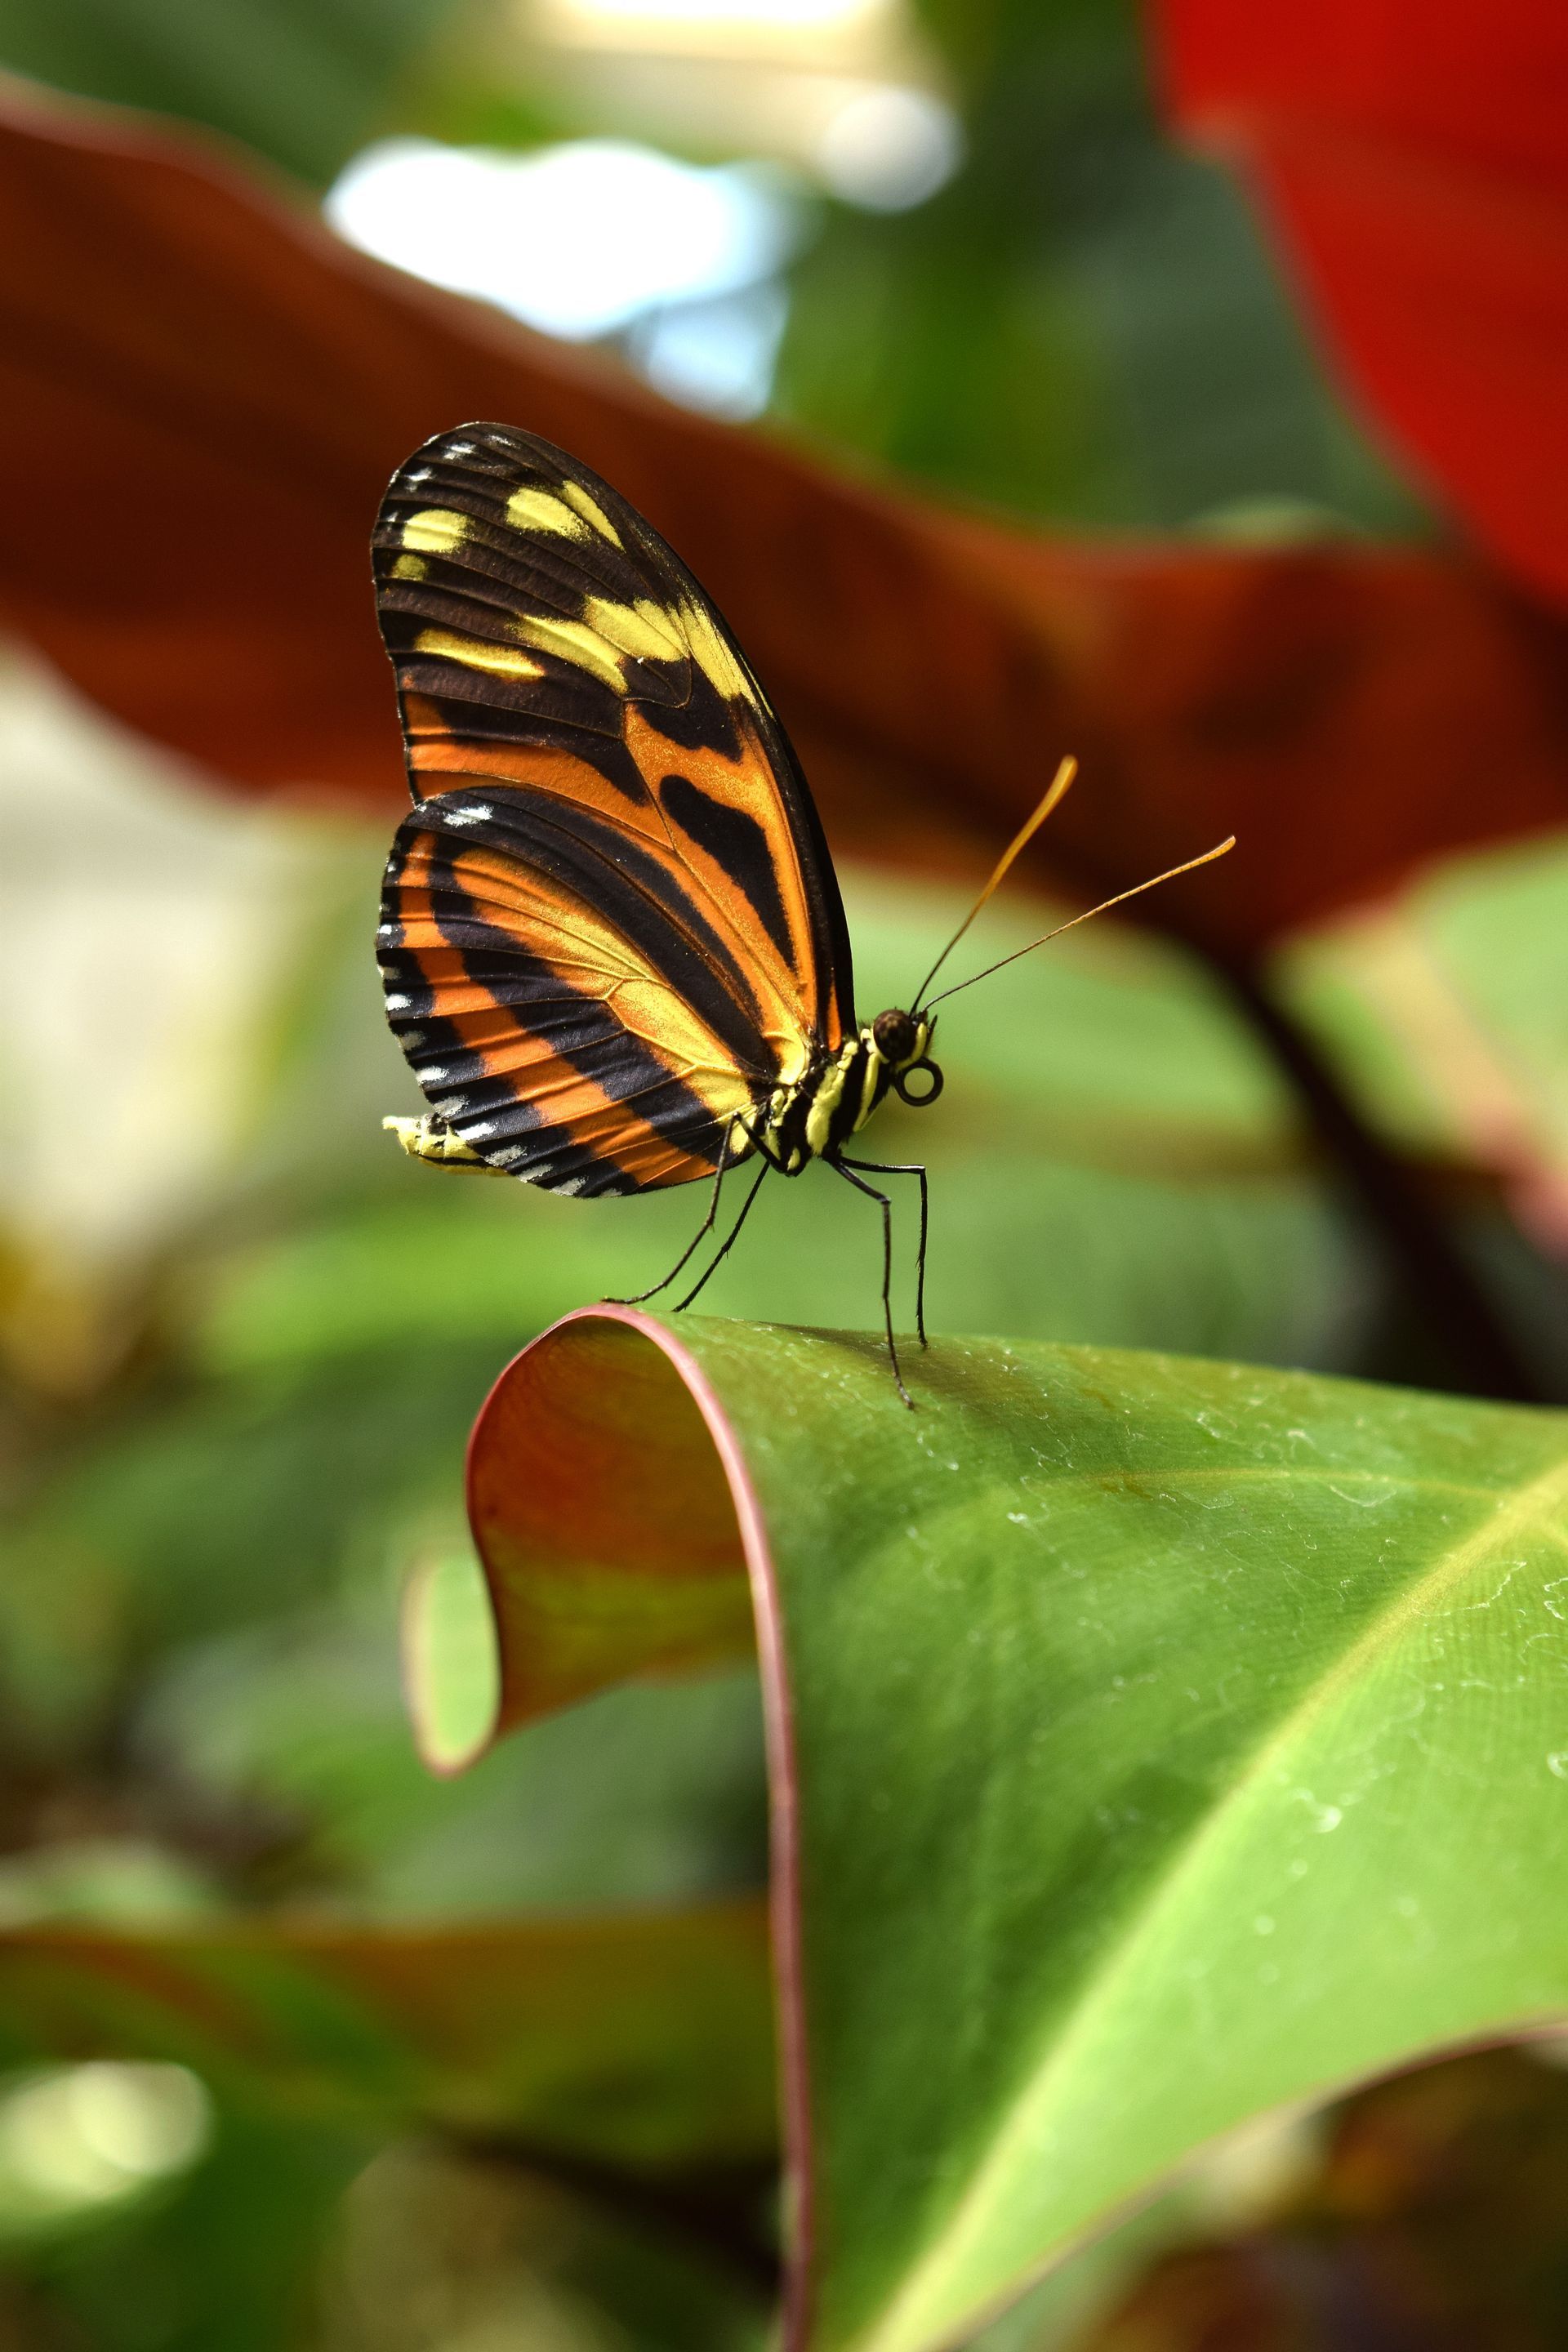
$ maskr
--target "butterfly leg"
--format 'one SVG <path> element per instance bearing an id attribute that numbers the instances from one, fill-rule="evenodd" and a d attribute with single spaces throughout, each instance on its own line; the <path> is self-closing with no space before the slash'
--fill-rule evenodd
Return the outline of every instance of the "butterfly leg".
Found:
<path id="1" fill-rule="evenodd" d="M 683 1298 L 678 1301 L 674 1311 L 681 1312 L 694 1301 L 733 1245 L 749 1213 L 771 1163 L 764 1158 L 760 1165 L 740 1212 L 729 1234 L 695 1286 Z"/>
<path id="2" fill-rule="evenodd" d="M 669 1286 L 684 1268 L 716 1223 L 723 1179 L 730 1167 L 736 1163 L 730 1157 L 731 1131 L 727 1129 L 712 1184 L 706 1215 L 690 1242 L 664 1277 L 640 1293 L 607 1300 L 611 1304 L 637 1304 L 654 1297 Z"/>
<path id="3" fill-rule="evenodd" d="M 879 1202 L 882 1214 L 884 1250 L 882 1297 L 886 1339 L 896 1385 L 903 1402 L 911 1411 L 914 1405 L 902 1380 L 892 1324 L 890 1297 L 892 1254 L 891 1202 L 888 1196 L 864 1181 L 856 1170 L 865 1164 L 877 1172 L 883 1172 L 876 1163 L 858 1163 L 838 1157 L 827 1162 L 858 1191 Z"/>
<path id="4" fill-rule="evenodd" d="M 929 1219 L 929 1191 L 927 1171 L 923 1164 L 876 1163 L 858 1160 L 840 1162 L 868 1173 L 910 1174 L 918 1178 L 921 1196 L 920 1228 L 917 1259 L 917 1289 L 916 1310 L 917 1333 L 921 1348 L 929 1346 L 924 1321 L 924 1288 Z"/>

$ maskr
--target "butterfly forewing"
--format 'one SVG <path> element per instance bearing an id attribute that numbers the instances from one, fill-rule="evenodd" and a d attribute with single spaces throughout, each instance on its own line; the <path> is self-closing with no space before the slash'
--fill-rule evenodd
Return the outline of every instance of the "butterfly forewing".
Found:
<path id="1" fill-rule="evenodd" d="M 665 543 L 607 485 L 547 444 L 501 425 L 474 425 L 430 441 L 393 479 L 375 530 L 374 556 L 381 624 L 397 674 L 415 808 L 401 828 L 388 871 L 380 947 L 390 1016 L 430 1101 L 482 1155 L 532 1181 L 574 1192 L 641 1191 L 711 1172 L 736 1113 L 757 1109 L 854 1026 L 843 908 L 810 797 L 781 730 L 717 613 Z"/>

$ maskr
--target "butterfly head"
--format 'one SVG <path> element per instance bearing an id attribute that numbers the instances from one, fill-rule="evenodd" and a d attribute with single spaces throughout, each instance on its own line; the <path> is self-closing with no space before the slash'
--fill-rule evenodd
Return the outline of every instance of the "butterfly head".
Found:
<path id="1" fill-rule="evenodd" d="M 878 1014 L 870 1025 L 870 1038 L 878 1055 L 890 1067 L 892 1087 L 906 1104 L 920 1108 L 937 1099 L 944 1084 L 942 1070 L 929 1058 L 929 1049 L 935 1025 L 933 1017 L 891 1007 Z M 912 1088 L 910 1080 L 920 1082 Z"/>

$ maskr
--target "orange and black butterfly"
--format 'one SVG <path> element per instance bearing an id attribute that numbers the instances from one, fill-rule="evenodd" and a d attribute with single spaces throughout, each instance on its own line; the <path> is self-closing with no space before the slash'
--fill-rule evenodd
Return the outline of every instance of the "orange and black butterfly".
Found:
<path id="1" fill-rule="evenodd" d="M 884 1233 L 883 1319 L 896 1378 L 900 1372 L 890 1310 L 890 1201 L 868 1177 L 912 1174 L 921 1197 L 916 1329 L 924 1344 L 925 1170 L 847 1157 L 846 1148 L 890 1090 L 917 1105 L 938 1096 L 932 970 L 910 1006 L 857 1021 L 845 911 L 818 815 L 785 734 L 717 609 L 662 539 L 609 485 L 546 441 L 502 425 L 474 424 L 432 438 L 398 470 L 383 502 L 373 541 L 380 624 L 396 672 L 414 806 L 399 828 L 385 877 L 378 950 L 389 1022 L 430 1104 L 431 1116 L 386 1121 L 413 1155 L 584 1195 L 638 1192 L 705 1179 L 711 1189 L 699 1234 L 650 1297 L 674 1281 L 715 1226 L 725 1173 L 748 1159 L 759 1164 L 739 1214 L 684 1307 L 732 1245 L 768 1170 L 791 1177 L 820 1159 L 880 1206 Z M 1072 779 L 1070 761 L 988 882 L 975 912 Z"/>

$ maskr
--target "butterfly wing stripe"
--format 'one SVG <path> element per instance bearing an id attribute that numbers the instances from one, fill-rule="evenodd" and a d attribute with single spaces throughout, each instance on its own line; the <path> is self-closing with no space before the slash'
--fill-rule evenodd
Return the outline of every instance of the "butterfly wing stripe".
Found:
<path id="1" fill-rule="evenodd" d="M 586 741 L 619 742 L 622 733 L 621 712 L 614 712 L 614 728 L 591 698 L 591 684 L 577 668 L 546 656 L 523 656 L 504 675 L 492 666 L 455 659 L 428 646 L 422 654 L 411 652 L 399 666 L 405 696 L 439 715 L 459 742 L 471 735 L 511 746 L 512 764 L 509 781 L 521 785 L 529 779 L 519 772 L 517 749 L 520 729 L 526 730 L 531 742 L 536 729 L 581 730 Z M 533 664 L 532 676 L 521 669 L 523 658 Z M 416 794 L 418 779 L 411 777 Z"/>
<path id="2" fill-rule="evenodd" d="M 424 887 L 422 944 L 451 950 L 476 1003 L 437 1007 L 456 1033 L 454 1043 L 477 1058 L 458 1074 L 469 1078 L 515 1065 L 521 1052 L 541 1043 L 531 1003 L 543 1000 L 550 1042 L 557 1053 L 594 1076 L 609 1055 L 618 1060 L 617 1099 L 657 1087 L 668 1097 L 665 1123 L 700 1125 L 751 1100 L 757 1091 L 687 1003 L 679 999 L 585 907 L 556 908 L 543 920 L 521 895 L 511 876 L 467 848 L 457 856 L 432 844 L 426 856 L 412 862 L 408 879 Z M 526 1017 L 498 1003 L 493 991 L 475 984 L 476 965 L 505 956 L 512 985 L 528 1009 Z M 408 912 L 400 921 L 405 944 L 413 944 Z M 672 1058 L 687 1076 L 681 1081 L 671 1076 Z"/>
<path id="3" fill-rule="evenodd" d="M 663 828 L 624 740 L 585 735 L 580 729 L 540 727 L 531 751 L 529 789 L 546 791 L 597 807 L 605 816 L 662 840 Z M 503 733 L 482 739 L 474 731 L 460 739 L 437 707 L 410 696 L 407 744 L 410 770 L 433 795 L 459 788 L 465 780 L 517 788 L 515 740 Z"/>
<path id="4" fill-rule="evenodd" d="M 689 698 L 689 671 L 678 643 L 657 635 L 655 618 L 630 605 L 610 605 L 592 623 L 581 619 L 584 600 L 577 598 L 565 613 L 520 611 L 517 599 L 492 602 L 449 591 L 438 579 L 426 579 L 416 589 L 395 583 L 384 591 L 382 602 L 388 643 L 400 663 L 434 651 L 446 651 L 460 661 L 464 656 L 454 647 L 432 646 L 433 633 L 525 655 L 554 655 L 564 674 L 535 670 L 562 687 L 577 672 L 605 698 L 599 717 L 608 731 L 620 731 L 620 704 L 626 698 L 680 709 Z"/>
<path id="5" fill-rule="evenodd" d="M 520 1095 L 514 1080 L 487 1079 L 468 1087 L 458 1086 L 442 1098 L 453 1125 L 465 1142 L 510 1173 L 557 1189 L 586 1192 L 635 1191 L 652 1181 L 684 1181 L 711 1171 L 721 1146 L 722 1125 L 713 1120 L 686 1132 L 679 1142 L 666 1139 L 576 1072 L 541 1093 L 540 1077 L 552 1067 L 549 1056 L 538 1056 L 528 1071 L 526 1093 Z M 424 1024 L 431 1044 L 439 1043 L 443 1024 Z"/>
<path id="6" fill-rule="evenodd" d="M 789 924 L 763 825 L 749 812 L 708 794 L 684 774 L 675 771 L 661 777 L 658 797 L 681 830 L 709 856 L 744 897 L 784 956 L 789 955 L 792 943 Z"/>
<path id="7" fill-rule="evenodd" d="M 443 593 L 509 619 L 534 608 L 568 619 L 582 616 L 584 604 L 632 613 L 634 647 L 687 670 L 692 656 L 679 621 L 647 597 L 647 579 L 630 561 L 588 564 L 558 557 L 549 543 L 528 542 L 528 562 L 517 561 L 514 536 L 503 537 L 476 520 L 435 552 L 406 553 L 423 518 L 405 515 L 389 504 L 372 544 L 385 559 L 387 609 L 412 614 L 419 609 L 422 593 Z"/>
<path id="8" fill-rule="evenodd" d="M 384 558 L 393 608 L 415 609 L 417 597 L 398 592 L 394 583 L 427 583 L 505 613 L 542 609 L 566 618 L 578 617 L 585 601 L 634 611 L 648 593 L 645 570 L 621 551 L 596 545 L 590 556 L 564 551 L 561 541 L 500 526 L 482 500 L 465 489 L 452 493 L 454 509 L 441 518 L 449 527 L 436 541 L 428 535 L 429 516 L 420 509 L 407 510 L 393 487 L 372 541 L 374 550 Z M 685 666 L 690 657 L 678 625 L 662 612 L 657 625 L 665 656 Z"/>
<path id="9" fill-rule="evenodd" d="M 679 704 L 658 707 L 657 710 L 639 705 L 633 723 L 641 723 L 668 743 L 686 751 L 710 751 L 736 767 L 750 759 L 763 763 L 763 773 L 766 773 L 764 750 L 753 729 L 744 728 L 737 712 L 705 686 Z"/>
<path id="10" fill-rule="evenodd" d="M 420 831 L 485 847 L 565 888 L 578 903 L 599 910 L 608 929 L 617 933 L 723 1044 L 733 1062 L 763 1087 L 772 1087 L 777 1056 L 763 1039 L 749 975 L 665 866 L 626 834 L 574 802 L 514 791 L 503 795 L 458 792 L 424 802 L 405 820 L 399 837 Z M 500 866 L 488 885 L 492 894 L 504 897 L 511 886 Z"/>

